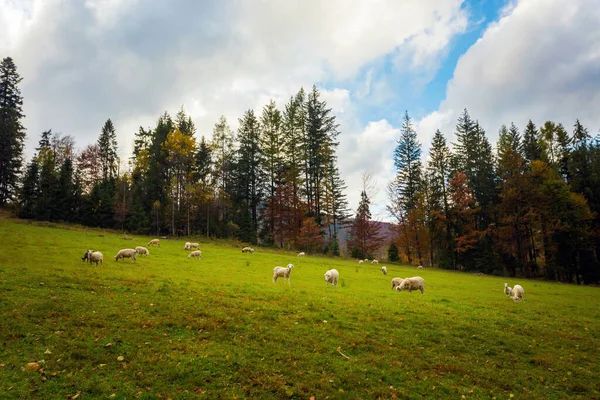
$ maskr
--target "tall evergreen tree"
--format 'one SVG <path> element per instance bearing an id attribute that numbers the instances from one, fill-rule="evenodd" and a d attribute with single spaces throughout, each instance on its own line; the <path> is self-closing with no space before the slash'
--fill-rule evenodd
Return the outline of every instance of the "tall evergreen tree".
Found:
<path id="1" fill-rule="evenodd" d="M 0 61 L 0 207 L 14 200 L 16 196 L 18 182 L 22 165 L 22 158 L 25 136 L 25 129 L 21 121 L 25 117 L 22 110 L 23 100 L 18 84 L 23 80 L 19 75 L 14 61 L 9 56 Z"/>
<path id="2" fill-rule="evenodd" d="M 338 143 L 336 139 L 339 133 L 336 121 L 331 109 L 327 107 L 326 101 L 320 100 L 320 94 L 316 86 L 313 87 L 308 96 L 306 106 L 306 134 L 304 142 L 305 154 L 306 173 L 305 188 L 306 196 L 309 209 L 309 216 L 314 217 L 317 224 L 322 225 L 322 204 L 325 194 L 325 189 L 327 166 L 332 155 L 335 155 Z"/>
<path id="3" fill-rule="evenodd" d="M 523 154 L 526 161 L 529 162 L 540 159 L 542 150 L 539 141 L 539 132 L 534 124 L 530 118 L 525 129 L 523 137 Z"/>
<path id="4" fill-rule="evenodd" d="M 241 218 L 239 223 L 243 240 L 252 243 L 257 243 L 257 237 L 259 222 L 259 206 L 262 200 L 265 182 L 264 181 L 264 173 L 261 168 L 263 163 L 263 154 L 261 146 L 260 133 L 260 124 L 253 111 L 249 109 L 239 121 L 238 135 L 239 149 L 235 167 L 236 185 L 236 200 L 240 202 L 240 214 Z"/>
<path id="5" fill-rule="evenodd" d="M 421 181 L 421 145 L 417 140 L 417 134 L 413 127 L 412 122 L 406 110 L 403 121 L 398 144 L 394 151 L 394 164 L 397 170 L 396 181 L 396 189 L 402 200 L 403 209 L 409 213 L 415 206 L 416 197 Z"/>
<path id="6" fill-rule="evenodd" d="M 20 207 L 19 216 L 22 218 L 34 218 L 36 209 L 38 192 L 39 192 L 39 186 L 40 166 L 37 157 L 34 156 L 28 166 L 23 180 L 23 184 L 20 193 Z"/>
<path id="7" fill-rule="evenodd" d="M 451 235 L 451 227 L 448 218 L 450 206 L 448 191 L 448 183 L 450 176 L 452 155 L 446 143 L 446 139 L 438 129 L 434 135 L 429 153 L 428 169 L 429 191 L 431 215 L 430 236 L 432 243 L 432 250 L 434 253 L 434 258 L 439 266 L 448 267 L 452 265 L 452 256 L 454 253 L 450 251 Z"/>
<path id="8" fill-rule="evenodd" d="M 105 123 L 102 129 L 98 139 L 99 152 L 102 175 L 103 179 L 111 179 L 117 176 L 119 162 L 117 152 L 117 147 L 116 132 L 112 122 L 109 118 Z"/>

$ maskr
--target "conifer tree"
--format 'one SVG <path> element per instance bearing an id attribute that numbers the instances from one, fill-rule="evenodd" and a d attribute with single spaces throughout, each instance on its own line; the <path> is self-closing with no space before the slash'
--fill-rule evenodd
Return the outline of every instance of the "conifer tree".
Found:
<path id="1" fill-rule="evenodd" d="M 21 121 L 25 116 L 22 109 L 23 101 L 20 90 L 18 86 L 22 79 L 19 75 L 14 61 L 9 56 L 0 61 L 0 207 L 14 200 L 16 196 L 18 182 L 22 165 L 22 158 L 25 136 L 25 129 Z"/>
<path id="2" fill-rule="evenodd" d="M 117 154 L 117 149 L 116 132 L 112 122 L 109 118 L 105 123 L 98 138 L 99 154 L 101 166 L 102 176 L 103 179 L 114 179 L 117 175 L 118 166 L 119 162 Z"/>
<path id="3" fill-rule="evenodd" d="M 540 159 L 541 155 L 541 147 L 539 141 L 539 132 L 536 127 L 534 123 L 530 119 L 525 129 L 523 137 L 523 154 L 526 161 L 529 162 Z"/>

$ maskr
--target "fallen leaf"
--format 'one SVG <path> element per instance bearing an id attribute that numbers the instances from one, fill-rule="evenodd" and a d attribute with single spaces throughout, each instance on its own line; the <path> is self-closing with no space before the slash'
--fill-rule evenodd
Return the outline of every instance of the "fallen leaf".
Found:
<path id="1" fill-rule="evenodd" d="M 46 354 L 52 354 L 50 350 L 48 349 L 43 353 Z"/>
<path id="2" fill-rule="evenodd" d="M 124 357 L 122 356 L 118 356 L 117 359 L 117 361 L 122 362 L 120 361 L 124 361 Z"/>
<path id="3" fill-rule="evenodd" d="M 25 369 L 25 371 L 36 371 L 40 368 L 38 363 L 34 362 L 26 364 Z"/>

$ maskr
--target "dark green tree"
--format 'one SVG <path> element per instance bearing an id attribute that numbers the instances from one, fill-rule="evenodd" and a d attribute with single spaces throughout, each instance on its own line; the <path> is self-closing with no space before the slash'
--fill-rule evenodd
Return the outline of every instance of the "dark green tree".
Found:
<path id="1" fill-rule="evenodd" d="M 35 217 L 35 214 L 39 189 L 39 184 L 40 166 L 36 156 L 34 156 L 28 166 L 23 181 L 22 187 L 20 193 L 20 202 L 19 217 L 30 219 Z"/>
<path id="2" fill-rule="evenodd" d="M 20 90 L 18 86 L 22 79 L 19 75 L 14 61 L 9 56 L 0 61 L 0 207 L 14 200 L 17 194 L 18 182 L 21 172 L 21 168 L 23 163 L 22 158 L 25 136 L 25 129 L 21 121 L 25 116 L 22 109 L 23 101 Z"/>
<path id="3" fill-rule="evenodd" d="M 391 242 L 388 248 L 388 261 L 393 262 L 395 262 L 399 260 L 399 251 L 397 246 L 395 242 Z"/>
<path id="4" fill-rule="evenodd" d="M 99 152 L 102 175 L 103 179 L 114 179 L 117 175 L 119 163 L 117 152 L 117 147 L 116 132 L 112 122 L 109 118 L 105 123 L 101 131 L 101 133 L 98 139 Z"/>
<path id="5" fill-rule="evenodd" d="M 540 159 L 542 151 L 539 141 L 539 132 L 536 127 L 534 123 L 530 119 L 525 129 L 523 137 L 523 154 L 526 161 L 529 162 Z"/>

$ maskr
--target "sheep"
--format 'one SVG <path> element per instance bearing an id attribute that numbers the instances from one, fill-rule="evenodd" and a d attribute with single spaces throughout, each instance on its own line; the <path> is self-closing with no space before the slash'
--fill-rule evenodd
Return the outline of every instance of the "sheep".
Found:
<path id="1" fill-rule="evenodd" d="M 81 261 L 85 261 L 84 262 L 89 260 L 89 253 L 93 252 L 93 250 L 89 249 L 91 250 L 86 250 L 86 251 L 81 259 L 83 260 Z"/>
<path id="2" fill-rule="evenodd" d="M 365 262 L 363 263 L 366 263 L 370 260 L 367 259 L 362 260 Z"/>
<path id="3" fill-rule="evenodd" d="M 289 265 L 285 268 L 278 266 L 276 266 L 273 270 L 273 276 L 272 280 L 275 284 L 279 276 L 284 278 L 284 285 L 286 281 L 291 285 L 290 278 L 291 273 L 293 266 L 294 268 L 293 264 L 287 264 Z"/>
<path id="4" fill-rule="evenodd" d="M 424 293 L 424 279 L 418 276 L 415 277 L 407 278 L 404 279 L 400 285 L 396 289 L 397 291 L 408 290 L 410 294 L 414 290 L 420 290 L 423 295 Z"/>
<path id="5" fill-rule="evenodd" d="M 245 247 L 241 250 L 243 254 L 244 253 L 253 253 L 254 251 L 254 249 L 250 247 Z"/>
<path id="6" fill-rule="evenodd" d="M 301 252 L 297 254 L 298 257 L 302 257 L 306 255 L 305 254 L 304 252 Z"/>
<path id="7" fill-rule="evenodd" d="M 392 285 L 391 288 L 393 290 L 400 286 L 402 283 L 404 279 L 402 278 L 396 277 L 391 280 Z"/>
<path id="8" fill-rule="evenodd" d="M 136 253 L 137 253 L 135 249 L 121 249 L 114 258 L 117 263 L 119 259 L 131 258 L 134 263 L 136 260 L 136 256 L 135 258 Z"/>
<path id="9" fill-rule="evenodd" d="M 359 264 L 363 264 L 365 262 L 363 260 L 359 260 L 358 262 Z"/>
<path id="10" fill-rule="evenodd" d="M 324 275 L 326 286 L 326 288 L 330 282 L 332 285 L 332 287 L 337 286 L 337 283 L 339 279 L 339 272 L 335 269 L 329 269 Z"/>
<path id="11" fill-rule="evenodd" d="M 512 296 L 512 288 L 507 285 L 509 284 L 505 283 L 504 286 L 504 294 L 507 296 Z"/>
<path id="12" fill-rule="evenodd" d="M 90 265 L 93 263 L 95 263 L 97 267 L 99 263 L 103 265 L 103 255 L 101 252 L 89 250 L 86 254 L 87 258 L 89 261 Z"/>
<path id="13" fill-rule="evenodd" d="M 520 301 L 524 301 L 524 289 L 519 285 L 515 285 L 512 289 L 513 298 L 514 302 Z"/>
<path id="14" fill-rule="evenodd" d="M 137 254 L 142 255 L 144 255 L 149 256 L 149 252 L 147 248 L 141 246 L 137 246 L 135 249 Z"/>
<path id="15" fill-rule="evenodd" d="M 371 261 L 371 264 L 378 264 L 378 260 L 375 259 Z"/>
<path id="16" fill-rule="evenodd" d="M 198 257 L 199 259 L 202 258 L 202 252 L 199 250 L 194 250 L 196 251 L 192 251 L 187 257 L 188 258 Z"/>
<path id="17" fill-rule="evenodd" d="M 147 246 L 156 245 L 159 247 L 160 247 L 160 239 L 152 239 L 147 245 Z"/>
<path id="18" fill-rule="evenodd" d="M 384 275 L 387 275 L 387 268 L 386 266 L 382 266 L 381 270 Z"/>
<path id="19" fill-rule="evenodd" d="M 200 249 L 199 248 L 199 243 L 194 243 L 186 242 L 184 246 L 184 250 Z"/>
<path id="20" fill-rule="evenodd" d="M 421 265 L 417 266 L 416 270 L 417 269 L 423 269 L 423 267 L 424 266 Z"/>

